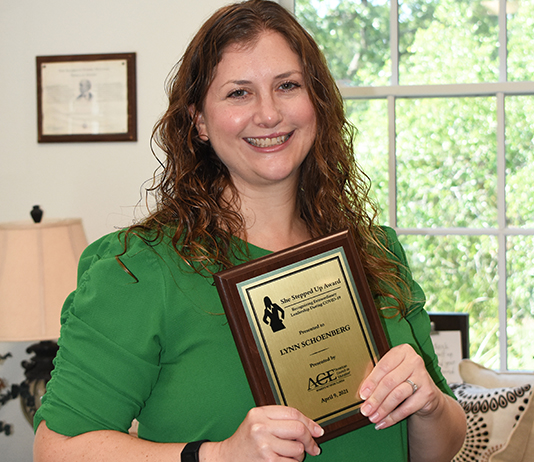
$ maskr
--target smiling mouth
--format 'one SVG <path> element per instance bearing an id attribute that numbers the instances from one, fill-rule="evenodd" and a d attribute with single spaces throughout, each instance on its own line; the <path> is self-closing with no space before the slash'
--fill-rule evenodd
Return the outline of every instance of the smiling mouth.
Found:
<path id="1" fill-rule="evenodd" d="M 254 138 L 250 137 L 244 138 L 246 142 L 256 147 L 263 148 L 271 147 L 280 145 L 286 142 L 292 136 L 293 132 L 289 133 L 289 134 L 281 136 L 269 138 Z"/>

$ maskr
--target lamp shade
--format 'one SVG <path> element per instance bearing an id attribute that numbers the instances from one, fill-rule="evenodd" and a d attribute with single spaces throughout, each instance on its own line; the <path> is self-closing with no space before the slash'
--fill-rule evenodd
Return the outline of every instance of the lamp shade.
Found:
<path id="1" fill-rule="evenodd" d="M 71 291 L 75 289 L 78 260 L 87 243 L 81 219 L 47 220 L 41 223 L 25 222 L 0 224 L 0 341 L 32 341 L 58 339 L 60 330 L 60 312 L 65 299 Z"/>

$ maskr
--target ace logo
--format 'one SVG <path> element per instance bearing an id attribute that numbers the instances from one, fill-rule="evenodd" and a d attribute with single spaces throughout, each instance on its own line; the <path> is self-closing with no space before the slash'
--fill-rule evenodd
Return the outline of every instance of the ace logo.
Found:
<path id="1" fill-rule="evenodd" d="M 308 391 L 311 391 L 318 388 L 318 387 L 322 387 L 336 380 L 337 380 L 334 369 L 319 373 L 315 378 L 310 377 L 308 383 Z"/>

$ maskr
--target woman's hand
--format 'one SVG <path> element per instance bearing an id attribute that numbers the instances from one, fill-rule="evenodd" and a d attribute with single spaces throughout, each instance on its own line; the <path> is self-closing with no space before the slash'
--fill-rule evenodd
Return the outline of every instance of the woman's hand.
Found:
<path id="1" fill-rule="evenodd" d="M 448 462 L 453 458 L 463 443 L 466 433 L 466 418 L 462 407 L 451 397 L 443 393 L 435 384 L 426 369 L 422 358 L 408 345 L 404 344 L 393 348 L 381 359 L 360 387 L 360 395 L 365 401 L 361 409 L 362 414 L 368 417 L 377 429 L 387 428 L 408 417 L 410 462 Z"/>
<path id="2" fill-rule="evenodd" d="M 234 434 L 229 438 L 219 443 L 206 443 L 202 445 L 199 454 L 201 460 L 226 462 L 251 461 L 286 461 L 293 460 L 300 461 L 304 460 L 305 454 L 316 455 L 320 454 L 320 449 L 314 439 L 321 436 L 324 432 L 320 426 L 294 408 L 282 406 L 265 406 L 251 409 L 242 423 Z"/>
<path id="3" fill-rule="evenodd" d="M 429 415 L 437 408 L 445 397 L 435 384 L 425 368 L 424 361 L 414 350 L 411 346 L 404 344 L 392 348 L 378 363 L 360 387 L 360 397 L 366 401 L 360 411 L 379 429 L 387 428 L 404 419 L 416 413 L 421 416 Z"/>

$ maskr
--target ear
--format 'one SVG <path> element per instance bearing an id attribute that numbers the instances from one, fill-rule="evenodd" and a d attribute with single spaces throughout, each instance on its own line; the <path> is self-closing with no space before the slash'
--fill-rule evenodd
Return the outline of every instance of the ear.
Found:
<path id="1" fill-rule="evenodd" d="M 208 141 L 209 139 L 207 132 L 207 128 L 204 119 L 203 114 L 195 109 L 193 106 L 189 106 L 189 111 L 200 138 L 200 139 L 204 141 Z"/>

